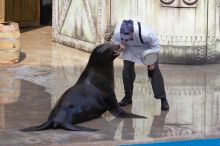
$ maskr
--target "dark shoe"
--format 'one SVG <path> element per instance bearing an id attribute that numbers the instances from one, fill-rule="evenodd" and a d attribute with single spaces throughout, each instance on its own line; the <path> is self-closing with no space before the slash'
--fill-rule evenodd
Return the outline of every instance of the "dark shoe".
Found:
<path id="1" fill-rule="evenodd" d="M 161 99 L 161 110 L 165 110 L 163 111 L 169 110 L 169 105 L 167 99 Z"/>
<path id="2" fill-rule="evenodd" d="M 132 98 L 128 97 L 125 96 L 119 103 L 120 106 L 126 106 L 130 104 L 132 104 Z"/>

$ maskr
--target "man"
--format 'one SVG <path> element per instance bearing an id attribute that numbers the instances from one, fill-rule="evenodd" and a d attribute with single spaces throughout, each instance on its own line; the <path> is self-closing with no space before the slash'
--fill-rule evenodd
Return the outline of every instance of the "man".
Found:
<path id="1" fill-rule="evenodd" d="M 134 67 L 135 63 L 142 64 L 143 64 L 141 60 L 141 56 L 144 51 L 148 49 L 152 49 L 155 52 L 159 53 L 160 50 L 159 41 L 155 33 L 151 32 L 148 27 L 142 26 L 139 22 L 135 22 L 132 20 L 123 20 L 123 22 L 122 23 L 117 25 L 112 38 L 113 43 L 118 44 L 120 45 L 122 50 L 122 54 L 121 54 L 124 61 L 124 65 L 122 74 L 125 93 L 124 97 L 119 103 L 120 106 L 126 106 L 132 103 L 133 87 L 133 83 L 135 79 L 136 74 L 135 73 Z M 151 77 L 151 83 L 154 95 L 155 98 L 161 100 L 161 110 L 169 110 L 169 105 L 167 100 L 165 91 L 163 78 L 159 68 L 158 61 L 156 63 L 151 65 L 147 66 L 148 70 L 148 75 L 150 79 Z"/>

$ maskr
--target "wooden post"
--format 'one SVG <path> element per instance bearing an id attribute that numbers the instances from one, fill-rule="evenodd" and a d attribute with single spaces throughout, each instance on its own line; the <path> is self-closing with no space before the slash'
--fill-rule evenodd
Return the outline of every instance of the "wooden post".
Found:
<path id="1" fill-rule="evenodd" d="M 0 3 L 0 23 L 3 22 L 4 22 L 5 18 L 5 0 L 1 0 Z"/>
<path id="2" fill-rule="evenodd" d="M 5 116 L 4 105 L 0 105 L 0 131 L 4 131 L 5 129 Z"/>

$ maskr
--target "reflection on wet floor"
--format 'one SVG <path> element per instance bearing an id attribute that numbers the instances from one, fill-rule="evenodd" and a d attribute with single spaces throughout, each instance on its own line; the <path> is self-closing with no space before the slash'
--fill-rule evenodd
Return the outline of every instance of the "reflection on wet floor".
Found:
<path id="1" fill-rule="evenodd" d="M 8 146 L 15 145 L 27 146 L 36 144 L 41 145 L 66 144 L 87 145 L 85 144 L 102 145 L 98 142 L 110 143 L 111 146 L 118 143 L 141 142 L 160 140 L 188 139 L 204 137 L 216 137 L 220 132 L 220 73 L 220 65 L 187 66 L 181 65 L 161 65 L 161 70 L 163 74 L 165 82 L 167 97 L 170 104 L 170 111 L 166 112 L 160 111 L 160 101 L 154 98 L 150 83 L 148 80 L 145 67 L 140 66 L 136 66 L 136 77 L 134 89 L 133 102 L 132 106 L 123 108 L 127 111 L 149 117 L 146 119 L 120 119 L 113 117 L 108 111 L 100 118 L 80 124 L 82 126 L 99 129 L 99 131 L 93 133 L 89 132 L 73 132 L 61 130 L 50 130 L 26 133 L 18 131 L 19 129 L 40 124 L 46 120 L 51 109 L 65 90 L 74 84 L 83 70 L 88 60 L 89 54 L 53 43 L 43 55 L 39 47 L 33 47 L 32 50 L 25 49 L 27 58 L 22 62 L 13 66 L 0 66 L 0 145 Z M 119 101 L 124 95 L 121 73 L 122 69 L 122 61 L 118 59 L 114 62 L 115 68 L 115 91 Z M 33 31 L 39 32 L 48 31 L 48 27 Z M 42 54 L 42 57 L 32 55 L 33 49 L 36 54 Z M 23 34 L 24 38 L 31 34 Z M 23 43 L 25 44 L 29 47 L 29 43 Z"/>

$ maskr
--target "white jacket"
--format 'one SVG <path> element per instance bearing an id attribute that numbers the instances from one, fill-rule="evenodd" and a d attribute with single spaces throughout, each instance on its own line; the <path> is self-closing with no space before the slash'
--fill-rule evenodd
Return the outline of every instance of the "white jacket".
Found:
<path id="1" fill-rule="evenodd" d="M 128 60 L 139 64 L 143 64 L 141 60 L 141 56 L 144 50 L 151 49 L 155 52 L 159 53 L 160 49 L 159 42 L 158 38 L 155 33 L 153 33 L 150 29 L 145 26 L 141 25 L 141 33 L 142 39 L 144 43 L 143 43 L 140 41 L 138 23 L 136 22 L 133 23 L 134 27 L 134 36 L 133 41 L 130 41 L 125 44 L 125 48 L 127 48 L 121 53 L 121 57 L 125 60 Z M 118 24 L 117 24 L 112 38 L 112 42 L 115 44 L 120 44 L 121 42 L 120 29 L 121 23 L 120 23 Z"/>

